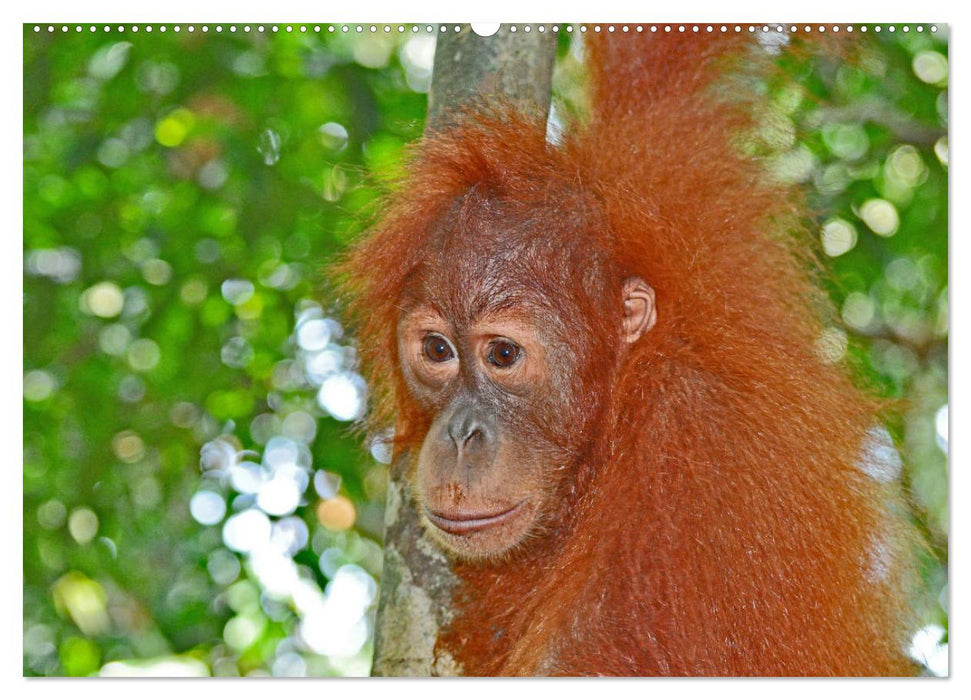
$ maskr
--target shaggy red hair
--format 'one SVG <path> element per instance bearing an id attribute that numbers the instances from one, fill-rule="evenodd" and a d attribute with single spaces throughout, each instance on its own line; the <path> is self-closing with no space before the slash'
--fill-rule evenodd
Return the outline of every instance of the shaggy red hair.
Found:
<path id="1" fill-rule="evenodd" d="M 590 432 L 591 456 L 564 498 L 562 524 L 513 560 L 492 566 L 456 565 L 461 581 L 457 616 L 438 645 L 458 660 L 467 674 L 728 675 L 899 675 L 915 671 L 904 652 L 908 629 L 909 536 L 894 489 L 871 478 L 860 467 L 869 431 L 879 422 L 879 406 L 856 388 L 843 367 L 826 362 L 816 351 L 827 309 L 807 249 L 804 208 L 799 194 L 767 177 L 764 164 L 740 147 L 758 106 L 749 80 L 726 84 L 725 66 L 747 68 L 766 53 L 744 36 L 613 35 L 588 41 L 594 114 L 551 146 L 542 124 L 507 112 L 472 118 L 423 140 L 379 225 L 354 248 L 344 268 L 361 343 L 360 354 L 372 391 L 372 421 L 380 428 L 396 422 L 398 449 L 417 449 L 428 425 L 403 386 L 396 353 L 397 304 L 426 236 L 449 206 L 477 188 L 517 210 L 543 210 L 550 221 L 574 216 L 582 201 L 591 245 L 626 275 L 642 276 L 657 293 L 658 324 L 632 347 L 616 386 L 601 388 L 610 398 L 604 421 Z"/>

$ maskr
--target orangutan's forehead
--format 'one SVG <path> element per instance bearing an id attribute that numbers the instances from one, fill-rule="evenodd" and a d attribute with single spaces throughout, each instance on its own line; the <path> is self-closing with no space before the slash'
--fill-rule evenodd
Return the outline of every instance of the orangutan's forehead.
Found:
<path id="1" fill-rule="evenodd" d="M 405 284 L 402 305 L 431 300 L 452 318 L 469 320 L 494 312 L 519 311 L 539 317 L 548 317 L 550 309 L 571 309 L 581 297 L 603 299 L 615 280 L 607 254 L 592 245 L 593 232 L 584 230 L 583 221 L 558 222 L 552 217 L 519 216 L 499 204 L 481 199 L 456 202 L 422 245 L 421 264 L 411 272 Z"/>
<path id="2" fill-rule="evenodd" d="M 406 284 L 403 305 L 407 307 L 421 301 L 431 301 L 445 315 L 453 319 L 473 319 L 496 312 L 516 311 L 524 313 L 545 314 L 558 298 L 563 305 L 563 291 L 557 288 L 554 279 L 543 279 L 533 265 L 523 261 L 517 263 L 514 256 L 480 257 L 458 261 L 449 269 L 436 268 L 430 265 L 424 266 L 415 271 Z"/>

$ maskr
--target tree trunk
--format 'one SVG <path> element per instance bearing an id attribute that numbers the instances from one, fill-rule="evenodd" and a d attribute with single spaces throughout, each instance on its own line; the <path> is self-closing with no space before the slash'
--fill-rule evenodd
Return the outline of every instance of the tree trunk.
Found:
<path id="1" fill-rule="evenodd" d="M 520 25 L 517 32 L 510 32 L 505 25 L 493 36 L 482 37 L 474 33 L 468 25 L 463 25 L 460 32 L 453 32 L 450 24 L 449 31 L 438 34 L 428 106 L 426 132 L 448 124 L 450 116 L 464 106 L 499 102 L 516 104 L 523 109 L 547 116 L 550 108 L 553 65 L 555 57 L 557 35 L 551 31 L 539 32 L 535 27 L 527 34 Z"/>
<path id="2" fill-rule="evenodd" d="M 386 505 L 384 559 L 379 604 L 375 628 L 375 650 L 372 676 L 461 676 L 462 670 L 452 657 L 434 650 L 439 632 L 453 618 L 452 595 L 457 582 L 446 558 L 438 546 L 426 535 L 404 477 L 409 456 L 399 455 L 392 466 Z M 426 132 L 445 126 L 457 110 L 467 105 L 512 101 L 523 109 L 547 116 L 550 106 L 552 73 L 556 47 L 556 34 L 550 31 L 510 32 L 506 26 L 490 37 L 480 37 L 464 24 L 458 33 L 449 24 L 448 31 L 438 33 L 429 103 Z"/>

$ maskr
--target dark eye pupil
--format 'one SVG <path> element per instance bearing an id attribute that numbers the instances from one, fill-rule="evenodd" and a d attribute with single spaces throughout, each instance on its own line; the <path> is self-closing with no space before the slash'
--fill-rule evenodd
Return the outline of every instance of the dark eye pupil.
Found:
<path id="1" fill-rule="evenodd" d="M 452 355 L 451 347 L 445 340 L 439 337 L 432 336 L 426 339 L 424 343 L 424 350 L 426 355 L 432 360 L 436 362 L 443 362 L 451 359 Z"/>
<path id="2" fill-rule="evenodd" d="M 519 355 L 519 348 L 511 343 L 505 342 L 501 342 L 494 345 L 490 359 L 493 364 L 502 367 L 508 367 L 515 363 Z"/>

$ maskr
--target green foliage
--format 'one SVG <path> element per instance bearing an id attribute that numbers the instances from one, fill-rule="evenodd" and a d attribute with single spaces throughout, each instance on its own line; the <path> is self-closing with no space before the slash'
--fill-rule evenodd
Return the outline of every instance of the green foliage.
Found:
<path id="1" fill-rule="evenodd" d="M 188 501 L 200 483 L 199 447 L 224 433 L 253 449 L 267 441 L 259 419 L 315 409 L 312 393 L 282 390 L 274 375 L 293 352 L 294 312 L 301 300 L 321 298 L 323 265 L 339 251 L 379 190 L 371 182 L 371 169 L 385 170 L 400 158 L 402 145 L 421 134 L 426 99 L 422 91 L 421 68 L 399 60 L 414 36 L 223 33 L 105 33 L 35 34 L 25 29 L 24 161 L 25 351 L 25 673 L 87 675 L 113 660 L 195 653 L 219 674 L 270 669 L 278 655 L 274 644 L 256 644 L 292 634 L 297 619 L 278 611 L 274 620 L 259 605 L 246 613 L 262 631 L 247 648 L 232 648 L 226 626 L 238 611 L 227 598 L 227 576 L 213 580 L 212 555 L 222 549 L 219 530 L 192 520 Z M 383 465 L 375 465 L 339 421 L 323 415 L 311 446 L 314 465 L 343 477 L 342 491 L 356 500 L 361 537 L 379 538 Z M 75 590 L 78 575 L 97 584 L 100 596 L 81 597 L 107 617 L 103 625 L 85 630 L 73 607 L 55 606 L 54 589 Z M 325 543 L 317 536 L 303 557 L 321 585 L 327 581 L 316 563 Z M 313 531 L 322 530 L 310 502 L 297 510 Z M 90 515 L 88 530 L 78 533 L 78 513 Z M 318 660 L 317 673 L 341 672 Z"/>
<path id="2" fill-rule="evenodd" d="M 836 348 L 846 347 L 846 357 L 872 389 L 894 403 L 886 419 L 904 458 L 903 480 L 912 497 L 914 517 L 930 548 L 922 557 L 926 597 L 920 604 L 927 626 L 920 637 L 925 640 L 947 632 L 948 506 L 947 502 L 948 370 L 948 172 L 947 43 L 945 33 L 911 32 L 863 43 L 844 61 L 820 62 L 807 82 L 813 96 L 789 111 L 801 138 L 792 152 L 808 166 L 802 173 L 812 184 L 812 199 L 821 216 L 820 241 L 832 277 L 830 291 L 839 312 L 830 339 Z M 915 642 L 923 650 L 931 672 L 941 673 L 942 652 Z"/>
<path id="3" fill-rule="evenodd" d="M 372 215 L 384 181 L 422 130 L 433 38 L 417 33 L 236 32 L 87 31 L 24 33 L 24 673 L 34 675 L 159 672 L 234 674 L 331 675 L 368 672 L 371 643 L 366 622 L 343 619 L 361 643 L 338 649 L 320 632 L 339 619 L 323 602 L 330 596 L 362 594 L 362 614 L 373 615 L 386 467 L 362 450 L 336 405 L 317 400 L 318 391 L 355 392 L 352 343 L 333 322 L 323 269 Z M 831 293 L 841 312 L 820 350 L 852 361 L 883 396 L 907 400 L 890 425 L 899 439 L 916 513 L 934 552 L 927 564 L 926 619 L 946 629 L 946 457 L 934 418 L 947 401 L 947 45 L 942 34 L 884 35 L 853 61 L 788 65 L 808 96 L 784 82 L 772 87 L 783 137 L 777 161 L 780 176 L 813 182 L 824 258 L 834 273 Z M 281 537 L 305 527 L 306 537 L 271 567 L 251 552 L 233 550 L 224 521 L 259 508 L 270 511 Z M 302 496 L 293 509 L 268 507 L 228 466 L 248 463 L 266 480 L 281 450 L 300 467 Z M 575 54 L 564 33 L 559 53 L 569 76 L 576 76 Z M 577 90 L 570 77 L 558 87 L 565 113 Z M 280 593 L 273 571 L 292 572 L 287 593 Z M 338 363 L 314 375 L 315 360 Z"/>
<path id="4" fill-rule="evenodd" d="M 820 103 L 804 103 L 791 112 L 802 136 L 795 150 L 812 165 L 804 175 L 813 183 L 813 201 L 822 215 L 820 240 L 833 280 L 831 292 L 841 314 L 834 327 L 847 336 L 851 360 L 882 396 L 901 400 L 897 431 L 908 467 L 905 477 L 912 489 L 920 519 L 941 562 L 947 561 L 947 283 L 948 248 L 947 47 L 945 36 L 911 33 L 866 44 L 850 60 L 824 63 L 815 69 L 814 92 Z"/>

